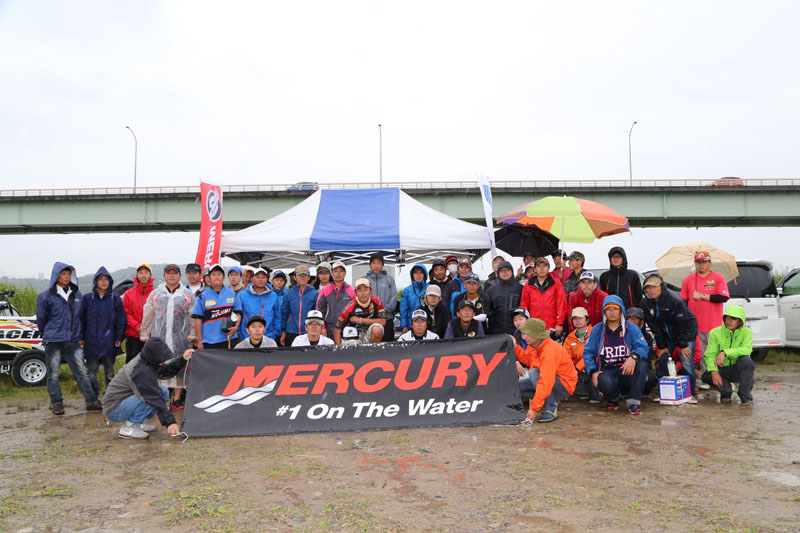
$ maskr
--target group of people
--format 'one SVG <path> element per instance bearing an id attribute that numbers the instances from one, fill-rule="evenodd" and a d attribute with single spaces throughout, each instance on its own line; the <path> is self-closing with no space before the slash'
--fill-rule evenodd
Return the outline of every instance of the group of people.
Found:
<path id="1" fill-rule="evenodd" d="M 491 274 L 482 283 L 469 258 L 452 256 L 433 261 L 430 271 L 421 263 L 410 268 L 410 282 L 399 297 L 394 278 L 386 272 L 381 254 L 370 256 L 368 273 L 351 285 L 346 282 L 347 268 L 342 262 L 317 264 L 314 279 L 307 265 L 299 265 L 289 274 L 260 267 L 235 267 L 185 265 L 186 284 L 178 264 L 165 265 L 162 284 L 155 288 L 150 264 L 138 264 L 133 286 L 120 297 L 113 290 L 113 279 L 103 266 L 96 272 L 91 292 L 81 296 L 74 267 L 61 262 L 54 265 L 49 288 L 38 296 L 37 315 L 48 364 L 47 387 L 53 414 L 64 414 L 59 375 L 61 360 L 68 363 L 89 410 L 103 410 L 110 420 L 125 421 L 119 436 L 144 439 L 155 427 L 145 422 L 156 414 L 172 435 L 177 431 L 170 409 L 182 409 L 184 385 L 181 372 L 194 349 L 252 349 L 285 346 L 374 343 L 389 341 L 410 342 L 507 334 L 514 340 L 521 394 L 529 403 L 528 418 L 546 422 L 556 419 L 559 402 L 574 394 L 599 404 L 601 396 L 614 411 L 623 397 L 630 413 L 636 415 L 655 380 L 670 373 L 669 359 L 690 379 L 692 394 L 696 394 L 696 364 L 703 386 L 719 388 L 723 401 L 730 398 L 734 381 L 743 404 L 751 403 L 754 365 L 749 356 L 753 343 L 740 306 L 722 307 L 728 296 L 726 281 L 711 268 L 710 256 L 701 250 L 695 257 L 695 272 L 685 279 L 680 298 L 670 293 L 658 275 L 649 276 L 642 285 L 639 274 L 628 268 L 624 249 L 616 247 L 609 251 L 609 270 L 598 278 L 584 267 L 585 256 L 577 250 L 568 255 L 559 249 L 549 258 L 526 253 L 517 271 L 500 255 L 493 260 Z M 116 377 L 114 363 L 125 341 L 126 364 Z M 97 375 L 100 364 L 105 370 L 106 392 L 101 403 Z M 395 332 L 395 314 L 401 331 Z"/>

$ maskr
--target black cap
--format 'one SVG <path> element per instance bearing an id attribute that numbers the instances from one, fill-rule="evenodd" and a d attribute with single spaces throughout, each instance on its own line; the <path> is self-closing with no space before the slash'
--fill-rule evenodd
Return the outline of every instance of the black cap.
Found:
<path id="1" fill-rule="evenodd" d="M 475 310 L 475 304 L 469 300 L 465 299 L 460 301 L 458 305 L 457 310 L 460 310 L 465 307 L 468 306 L 472 307 L 473 310 Z"/>
<path id="2" fill-rule="evenodd" d="M 512 317 L 517 315 L 519 314 L 524 315 L 526 319 L 531 317 L 527 309 L 523 307 L 519 307 L 514 309 L 510 313 Z"/>
<path id="3" fill-rule="evenodd" d="M 626 312 L 627 318 L 637 318 L 641 320 L 644 320 L 644 314 L 642 309 L 637 307 L 629 307 Z"/>
<path id="4" fill-rule="evenodd" d="M 266 322 L 265 318 L 259 315 L 254 315 L 249 318 L 247 322 L 247 326 L 249 327 L 252 323 L 259 322 L 263 325 L 266 326 Z"/>
<path id="5" fill-rule="evenodd" d="M 503 260 L 498 266 L 497 269 L 498 273 L 501 269 L 506 268 L 511 269 L 513 272 L 513 267 L 511 263 L 508 261 Z"/>
<path id="6" fill-rule="evenodd" d="M 473 282 L 480 283 L 480 279 L 478 275 L 475 273 L 471 272 L 464 277 L 464 282 Z"/>
<path id="7" fill-rule="evenodd" d="M 200 265 L 196 263 L 190 263 L 186 265 L 185 272 L 190 272 L 201 273 L 202 269 Z"/>
<path id="8" fill-rule="evenodd" d="M 443 259 L 435 259 L 432 263 L 432 267 L 439 266 L 447 267 Z"/>
<path id="9" fill-rule="evenodd" d="M 176 264 L 166 264 L 163 269 L 163 273 L 165 274 L 170 270 L 176 270 L 180 275 L 181 271 L 180 267 Z"/>

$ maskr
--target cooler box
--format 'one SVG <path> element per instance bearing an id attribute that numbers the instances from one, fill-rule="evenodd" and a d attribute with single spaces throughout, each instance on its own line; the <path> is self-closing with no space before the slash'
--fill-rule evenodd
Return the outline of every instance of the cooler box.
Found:
<path id="1" fill-rule="evenodd" d="M 665 377 L 659 379 L 660 404 L 665 405 L 678 405 L 686 403 L 690 400 L 692 394 L 690 390 L 689 376 L 678 376 L 676 377 Z"/>

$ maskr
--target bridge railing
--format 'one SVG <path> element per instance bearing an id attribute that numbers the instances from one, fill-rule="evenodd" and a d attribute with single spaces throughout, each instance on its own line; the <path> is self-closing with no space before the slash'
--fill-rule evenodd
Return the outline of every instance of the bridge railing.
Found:
<path id="1" fill-rule="evenodd" d="M 733 184 L 723 183 L 715 179 L 623 180 L 534 180 L 491 180 L 492 190 L 515 189 L 530 189 L 627 188 L 631 189 L 642 188 L 698 187 L 719 186 L 728 189 L 743 187 L 787 187 L 800 186 L 800 178 L 772 178 L 768 179 L 743 179 L 741 183 Z M 222 185 L 223 193 L 270 192 L 305 191 L 311 193 L 313 187 L 330 190 L 361 189 L 384 187 L 395 187 L 411 191 L 462 189 L 477 187 L 477 181 L 426 181 L 424 182 L 388 182 L 380 183 L 356 182 L 305 184 L 256 184 Z M 200 194 L 200 185 L 187 186 L 131 187 L 73 188 L 13 189 L 0 190 L 0 197 L 59 197 L 82 196 L 116 196 L 178 194 Z"/>

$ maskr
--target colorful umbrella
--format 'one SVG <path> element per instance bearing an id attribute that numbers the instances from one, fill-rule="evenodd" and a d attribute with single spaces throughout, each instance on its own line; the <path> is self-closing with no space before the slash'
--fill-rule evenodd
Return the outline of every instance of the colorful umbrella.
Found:
<path id="1" fill-rule="evenodd" d="M 694 242 L 674 246 L 656 261 L 656 266 L 662 278 L 667 282 L 680 287 L 685 277 L 694 272 L 694 261 L 695 253 L 699 251 L 709 251 L 711 262 L 711 269 L 724 277 L 726 282 L 730 282 L 739 275 L 735 257 L 729 253 L 704 242 Z"/>
<path id="2" fill-rule="evenodd" d="M 588 243 L 602 237 L 630 231 L 627 218 L 613 210 L 597 202 L 573 197 L 562 197 L 551 196 L 524 204 L 498 217 L 495 221 L 504 225 L 518 224 L 533 225 L 554 235 L 561 241 L 580 243 Z"/>

